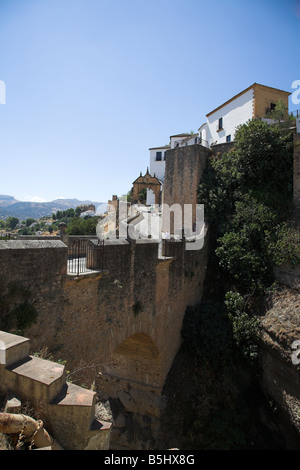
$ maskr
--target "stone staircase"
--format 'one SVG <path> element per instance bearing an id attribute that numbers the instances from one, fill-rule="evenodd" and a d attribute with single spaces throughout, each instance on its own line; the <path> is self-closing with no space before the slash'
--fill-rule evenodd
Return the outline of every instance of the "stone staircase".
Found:
<path id="1" fill-rule="evenodd" d="M 30 340 L 24 337 L 0 331 L 0 389 L 2 393 L 12 394 L 24 402 L 28 402 L 35 410 L 39 419 L 42 419 L 45 428 L 65 450 L 105 450 L 109 449 L 111 426 L 110 422 L 103 421 L 95 417 L 96 393 L 66 381 L 66 375 L 65 366 L 54 362 L 29 355 Z"/>

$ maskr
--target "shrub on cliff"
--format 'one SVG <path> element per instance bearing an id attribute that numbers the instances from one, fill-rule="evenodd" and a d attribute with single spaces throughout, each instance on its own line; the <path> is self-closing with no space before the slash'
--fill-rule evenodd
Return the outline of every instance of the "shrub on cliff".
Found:
<path id="1" fill-rule="evenodd" d="M 272 282 L 272 266 L 274 262 L 269 249 L 269 244 L 276 227 L 280 226 L 291 213 L 293 166 L 293 151 L 292 134 L 284 131 L 276 126 L 269 125 L 263 121 L 253 120 L 239 127 L 236 133 L 235 146 L 232 151 L 218 158 L 212 158 L 204 175 L 198 191 L 198 198 L 200 203 L 204 203 L 206 219 L 213 224 L 218 238 L 216 252 L 220 265 L 226 274 L 244 291 L 260 289 Z"/>
<path id="2" fill-rule="evenodd" d="M 236 133 L 234 150 L 219 157 L 212 157 L 204 173 L 198 191 L 198 202 L 204 204 L 205 216 L 212 228 L 214 251 L 212 255 L 216 259 L 222 276 L 216 289 L 222 290 L 225 285 L 227 289 L 227 302 L 235 292 L 242 298 L 260 296 L 273 282 L 273 265 L 287 259 L 295 261 L 300 260 L 299 234 L 288 228 L 287 222 L 291 216 L 291 207 L 293 183 L 293 135 L 281 127 L 258 120 L 253 120 L 239 127 Z M 227 304 L 226 309 L 235 341 L 244 355 L 255 356 L 256 344 L 255 331 L 257 327 L 256 312 L 241 310 L 229 311 Z M 224 292 L 224 303 L 226 306 L 226 292 Z"/>
<path id="3" fill-rule="evenodd" d="M 236 133 L 234 150 L 217 158 L 211 158 L 205 171 L 198 190 L 198 196 L 199 202 L 205 204 L 205 215 L 208 221 L 220 226 L 232 216 L 235 211 L 235 204 L 246 194 L 252 195 L 253 199 L 275 211 L 280 221 L 282 216 L 286 217 L 286 211 L 290 212 L 290 204 L 293 187 L 293 145 L 292 134 L 284 131 L 276 126 L 268 125 L 265 121 L 253 120 L 239 127 Z"/>
<path id="4" fill-rule="evenodd" d="M 300 263 L 300 231 L 294 222 L 289 221 L 282 224 L 276 227 L 272 233 L 269 241 L 268 250 L 270 254 L 275 265 L 279 265 L 287 263 L 293 266 Z"/>

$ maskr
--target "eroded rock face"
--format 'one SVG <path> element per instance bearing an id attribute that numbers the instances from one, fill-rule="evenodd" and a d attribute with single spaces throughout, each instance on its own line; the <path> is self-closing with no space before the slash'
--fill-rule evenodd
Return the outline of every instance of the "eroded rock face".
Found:
<path id="1" fill-rule="evenodd" d="M 282 410 L 282 427 L 287 440 L 286 444 L 288 449 L 300 449 L 300 271 L 299 267 L 293 268 L 285 266 L 275 272 L 277 279 L 280 284 L 276 292 L 271 295 L 268 300 L 266 312 L 261 322 L 261 336 L 262 342 L 261 355 L 262 383 L 265 393 L 271 397 Z"/>

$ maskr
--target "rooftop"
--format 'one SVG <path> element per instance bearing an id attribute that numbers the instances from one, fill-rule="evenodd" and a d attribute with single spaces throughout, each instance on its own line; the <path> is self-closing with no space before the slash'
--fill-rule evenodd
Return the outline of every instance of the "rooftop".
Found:
<path id="1" fill-rule="evenodd" d="M 255 82 L 247 88 L 235 95 L 231 98 L 207 114 L 205 115 L 208 116 L 212 114 L 226 105 L 237 98 L 251 89 L 257 87 L 261 87 L 270 90 L 281 91 L 279 92 L 285 93 L 288 95 L 290 95 L 292 93 L 282 90 L 276 88 L 263 85 L 262 85 Z"/>
<path id="2" fill-rule="evenodd" d="M 163 145 L 165 146 L 155 147 L 149 148 L 149 150 L 153 150 L 164 149 L 169 149 L 172 147 L 169 145 Z"/>

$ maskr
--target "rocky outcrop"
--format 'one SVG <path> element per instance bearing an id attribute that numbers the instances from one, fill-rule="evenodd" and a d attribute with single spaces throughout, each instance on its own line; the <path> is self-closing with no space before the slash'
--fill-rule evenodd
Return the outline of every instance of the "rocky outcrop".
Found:
<path id="1" fill-rule="evenodd" d="M 278 287 L 267 300 L 266 312 L 261 321 L 261 359 L 262 383 L 264 391 L 275 403 L 279 407 L 281 416 L 280 423 L 283 433 L 286 437 L 286 448 L 291 449 L 300 449 L 300 266 L 293 267 L 285 265 L 275 271 Z"/>

